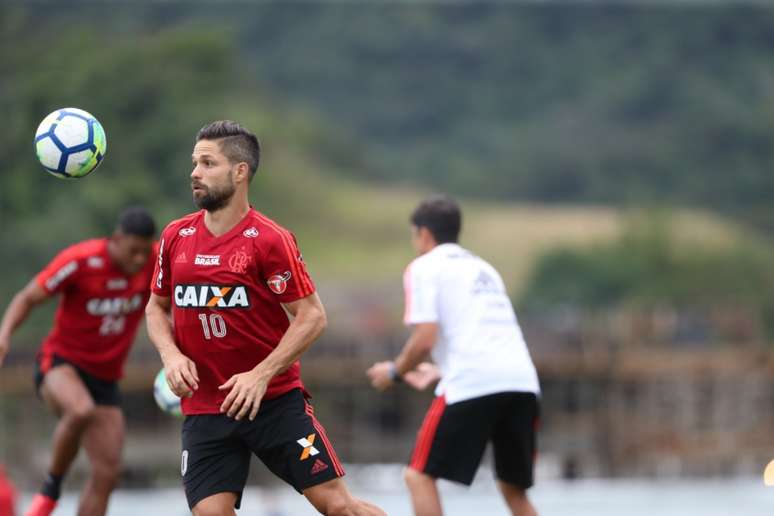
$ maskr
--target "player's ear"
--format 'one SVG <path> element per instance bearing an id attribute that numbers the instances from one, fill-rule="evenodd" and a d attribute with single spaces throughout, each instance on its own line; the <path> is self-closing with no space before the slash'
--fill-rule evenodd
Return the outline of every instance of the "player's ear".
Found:
<path id="1" fill-rule="evenodd" d="M 418 235 L 422 241 L 427 241 L 434 240 L 432 233 L 428 227 L 424 226 L 420 226 L 419 228 L 418 226 Z"/>
<path id="2" fill-rule="evenodd" d="M 249 182 L 249 165 L 245 162 L 239 162 L 236 166 L 234 179 L 240 181 Z"/>

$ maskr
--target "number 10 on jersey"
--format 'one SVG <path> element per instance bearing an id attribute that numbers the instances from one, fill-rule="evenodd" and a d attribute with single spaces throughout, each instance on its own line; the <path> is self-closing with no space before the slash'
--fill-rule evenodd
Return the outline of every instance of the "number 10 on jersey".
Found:
<path id="1" fill-rule="evenodd" d="M 205 340 L 210 340 L 213 336 L 217 338 L 225 337 L 227 333 L 227 329 L 225 321 L 220 314 L 215 313 L 205 314 L 203 313 L 198 315 L 198 316 L 202 324 Z"/>

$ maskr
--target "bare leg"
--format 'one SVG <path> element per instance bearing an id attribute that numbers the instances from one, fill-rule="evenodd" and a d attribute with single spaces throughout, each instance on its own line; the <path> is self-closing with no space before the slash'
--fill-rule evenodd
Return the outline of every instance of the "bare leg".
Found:
<path id="1" fill-rule="evenodd" d="M 404 479 L 410 492 L 415 516 L 442 516 L 442 507 L 439 494 L 437 488 L 435 478 L 410 468 L 404 469 Z"/>
<path id="2" fill-rule="evenodd" d="M 506 503 L 514 516 L 537 516 L 537 511 L 531 503 L 527 495 L 525 490 L 515 485 L 507 483 L 502 481 L 498 481 L 498 486 L 505 499 Z"/>
<path id="3" fill-rule="evenodd" d="M 319 513 L 331 516 L 386 516 L 386 513 L 379 508 L 367 502 L 354 498 L 349 491 L 344 481 L 340 477 L 309 488 L 303 491 L 304 495 Z"/>
<path id="4" fill-rule="evenodd" d="M 47 372 L 41 387 L 41 394 L 50 407 L 60 418 L 53 435 L 52 444 L 52 452 L 49 469 L 50 473 L 59 476 L 64 476 L 69 469 L 79 450 L 81 437 L 94 412 L 95 405 L 89 393 L 74 368 L 68 365 L 59 365 Z"/>
<path id="5" fill-rule="evenodd" d="M 235 516 L 236 514 L 234 507 L 237 499 L 237 494 L 232 492 L 222 492 L 210 496 L 198 502 L 192 509 L 193 516 Z"/>
<path id="6" fill-rule="evenodd" d="M 120 408 L 112 406 L 97 406 L 90 422 L 83 435 L 83 446 L 89 458 L 91 465 L 91 475 L 86 484 L 81 497 L 78 516 L 104 516 L 107 511 L 108 501 L 111 493 L 117 484 L 120 476 L 121 460 L 124 438 L 124 430 L 125 426 L 123 414 Z"/>

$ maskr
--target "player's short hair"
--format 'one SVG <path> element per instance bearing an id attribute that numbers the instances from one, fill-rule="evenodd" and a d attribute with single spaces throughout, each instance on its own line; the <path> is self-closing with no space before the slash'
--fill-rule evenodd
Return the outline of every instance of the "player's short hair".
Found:
<path id="1" fill-rule="evenodd" d="M 422 201 L 414 210 L 411 215 L 410 221 L 414 226 L 421 227 L 426 227 L 431 233 L 438 244 L 447 243 L 451 242 L 456 243 L 460 234 L 462 220 L 461 211 L 457 203 L 451 197 L 438 195 L 431 197 Z"/>
<path id="2" fill-rule="evenodd" d="M 148 210 L 140 206 L 133 206 L 125 209 L 119 216 L 117 229 L 124 234 L 137 236 L 145 238 L 153 238 L 156 233 L 156 225 L 154 220 Z"/>
<path id="3" fill-rule="evenodd" d="M 230 120 L 218 120 L 210 123 L 199 130 L 196 136 L 196 142 L 203 140 L 210 140 L 217 141 L 223 154 L 233 163 L 245 162 L 248 166 L 249 174 L 249 181 L 253 178 L 258 168 L 260 160 L 260 144 L 256 136 L 238 123 Z"/>

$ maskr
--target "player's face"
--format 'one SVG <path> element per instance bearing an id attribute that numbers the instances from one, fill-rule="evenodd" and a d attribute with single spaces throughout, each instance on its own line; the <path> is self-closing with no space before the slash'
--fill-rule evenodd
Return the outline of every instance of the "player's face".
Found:
<path id="1" fill-rule="evenodd" d="M 219 142 L 210 140 L 201 140 L 196 143 L 192 156 L 193 168 L 191 175 L 191 185 L 194 203 L 200 208 L 211 212 L 216 211 L 228 205 L 235 192 L 236 188 L 233 176 L 234 166 L 221 151 Z"/>
<path id="2" fill-rule="evenodd" d="M 427 227 L 421 226 L 420 227 L 413 225 L 411 227 L 411 238 L 412 244 L 418 256 L 424 254 L 430 251 L 436 245 L 435 240 L 431 232 Z"/>
<path id="3" fill-rule="evenodd" d="M 110 250 L 112 260 L 126 273 L 132 275 L 137 273 L 145 267 L 151 255 L 153 247 L 153 239 L 134 235 L 128 235 L 117 231 L 111 238 L 112 244 Z"/>
<path id="4" fill-rule="evenodd" d="M 411 240 L 412 246 L 417 254 L 420 255 L 424 253 L 424 246 L 423 242 L 422 233 L 419 227 L 412 225 L 411 228 Z"/>

